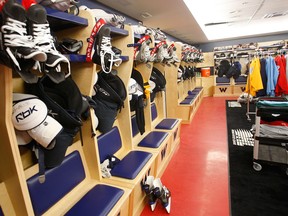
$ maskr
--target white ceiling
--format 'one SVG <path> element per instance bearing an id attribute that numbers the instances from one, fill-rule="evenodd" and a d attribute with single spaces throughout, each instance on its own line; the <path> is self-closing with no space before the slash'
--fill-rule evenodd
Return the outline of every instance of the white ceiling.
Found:
<path id="1" fill-rule="evenodd" d="M 156 0 L 152 1 L 134 0 L 97 0 L 101 3 L 117 10 L 135 19 L 142 21 L 145 26 L 155 28 L 159 28 L 163 31 L 189 44 L 197 44 L 224 39 L 232 39 L 241 38 L 249 36 L 257 36 L 271 34 L 288 33 L 288 0 Z M 142 13 L 147 13 L 153 16 L 147 18 L 143 18 Z M 192 15 L 186 5 L 192 6 Z M 268 15 L 273 15 L 269 18 L 263 18 Z M 226 33 L 219 37 L 218 33 Z"/>

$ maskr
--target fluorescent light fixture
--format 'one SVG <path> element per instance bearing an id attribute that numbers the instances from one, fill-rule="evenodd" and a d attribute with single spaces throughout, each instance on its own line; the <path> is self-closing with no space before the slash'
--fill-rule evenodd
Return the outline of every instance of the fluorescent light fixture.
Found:
<path id="1" fill-rule="evenodd" d="M 257 35 L 288 31 L 288 16 L 285 12 L 282 16 L 264 19 L 264 13 L 261 17 L 262 13 L 267 12 L 267 10 L 278 10 L 283 9 L 283 2 L 276 0 L 271 1 L 259 0 L 187 0 L 183 0 L 189 10 L 200 26 L 202 30 L 208 39 L 209 40 L 217 40 Z M 278 8 L 273 7 L 269 4 L 279 4 Z"/>

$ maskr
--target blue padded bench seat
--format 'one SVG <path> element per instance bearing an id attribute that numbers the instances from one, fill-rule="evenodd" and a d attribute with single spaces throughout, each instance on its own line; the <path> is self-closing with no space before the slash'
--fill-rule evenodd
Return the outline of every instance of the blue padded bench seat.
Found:
<path id="1" fill-rule="evenodd" d="M 111 175 L 128 179 L 134 179 L 142 169 L 152 156 L 152 154 L 147 152 L 141 151 L 130 151 L 126 156 L 122 158 L 120 162 L 115 165 L 111 171 Z M 111 130 L 105 133 L 98 136 L 98 145 L 100 160 L 101 163 L 106 159 L 115 154 L 122 146 L 122 142 L 120 134 L 118 127 L 113 127 Z"/>
<path id="2" fill-rule="evenodd" d="M 235 79 L 235 84 L 237 85 L 246 84 L 247 80 L 247 77 L 245 76 L 239 76 L 239 77 Z"/>
<path id="3" fill-rule="evenodd" d="M 190 99 L 192 98 L 187 98 L 189 99 L 184 99 L 184 100 L 180 102 L 180 104 L 185 105 L 191 105 L 194 99 L 195 98 Z"/>
<path id="4" fill-rule="evenodd" d="M 45 175 L 46 179 L 44 183 L 40 183 L 38 179 L 40 174 L 36 174 L 27 180 L 27 184 L 30 195 L 31 200 L 35 215 L 41 215 L 45 212 L 62 198 L 76 186 L 85 179 L 85 172 L 80 155 L 78 151 L 75 151 L 70 154 L 66 156 L 61 165 L 52 169 L 46 170 Z M 75 209 L 79 209 L 83 207 L 87 208 L 87 211 L 94 211 L 96 205 L 98 207 L 97 212 L 109 212 L 113 206 L 122 195 L 124 191 L 120 189 L 108 186 L 96 186 L 85 195 L 76 205 Z M 106 191 L 102 194 L 98 191 Z M 107 203 L 107 199 L 112 200 Z M 83 203 L 87 201 L 87 205 Z M 91 204 L 93 201 L 93 205 Z"/>
<path id="5" fill-rule="evenodd" d="M 135 151 L 131 151 L 118 163 L 115 166 L 110 172 L 112 176 L 115 176 L 127 179 L 135 179 L 138 174 L 149 160 L 152 156 L 152 154 L 147 152 L 133 150 Z"/>
<path id="6" fill-rule="evenodd" d="M 124 193 L 125 192 L 121 189 L 114 187 L 100 184 L 95 186 L 80 200 L 64 215 L 69 216 L 90 215 L 97 216 L 108 215 L 108 214 L 118 201 Z"/>
<path id="7" fill-rule="evenodd" d="M 179 119 L 173 119 L 168 118 L 164 119 L 160 122 L 157 124 L 155 128 L 158 129 L 172 130 L 179 121 Z"/>
<path id="8" fill-rule="evenodd" d="M 216 77 L 216 85 L 230 85 L 230 78 L 224 77 Z"/>
<path id="9" fill-rule="evenodd" d="M 199 93 L 202 89 L 202 87 L 198 87 L 200 88 L 194 88 L 193 90 L 187 91 L 190 92 Z"/>
<path id="10" fill-rule="evenodd" d="M 188 91 L 188 95 L 194 96 L 199 94 L 200 91 L 196 91 L 192 90 L 194 91 Z"/>
<path id="11" fill-rule="evenodd" d="M 231 84 L 227 83 L 216 83 L 216 86 L 229 86 Z"/>
<path id="12" fill-rule="evenodd" d="M 170 130 L 173 129 L 176 124 L 177 124 L 178 120 L 179 119 L 166 118 L 164 119 L 163 119 L 157 124 L 155 128 L 158 129 Z M 156 103 L 152 103 L 151 106 L 151 111 L 152 121 L 153 121 L 157 118 L 158 114 L 156 105 L 154 104 Z"/>
<path id="13" fill-rule="evenodd" d="M 202 87 L 196 87 L 192 90 L 189 90 L 188 93 L 189 95 L 189 91 L 191 94 L 193 92 L 194 93 L 198 93 L 204 88 Z"/>
<path id="14" fill-rule="evenodd" d="M 158 131 L 152 131 L 144 137 L 139 143 L 138 146 L 143 147 L 154 148 L 158 148 L 169 134 L 168 132 Z"/>
<path id="15" fill-rule="evenodd" d="M 197 97 L 198 93 L 197 94 L 191 95 L 186 96 L 185 99 L 195 99 Z"/>

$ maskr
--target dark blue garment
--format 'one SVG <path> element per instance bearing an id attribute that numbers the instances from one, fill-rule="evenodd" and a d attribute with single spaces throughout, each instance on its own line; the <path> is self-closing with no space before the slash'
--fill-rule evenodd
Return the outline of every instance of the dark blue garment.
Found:
<path id="1" fill-rule="evenodd" d="M 260 90 L 256 93 L 256 97 L 266 96 L 267 94 L 267 81 L 266 66 L 266 59 L 262 58 L 260 61 L 260 72 L 262 80 L 263 88 L 264 89 Z"/>

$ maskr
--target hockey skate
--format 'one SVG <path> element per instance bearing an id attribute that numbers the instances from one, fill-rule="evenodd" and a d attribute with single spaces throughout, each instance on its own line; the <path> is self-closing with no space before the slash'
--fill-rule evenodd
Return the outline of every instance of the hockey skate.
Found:
<path id="1" fill-rule="evenodd" d="M 96 29 L 96 39 L 94 45 L 94 49 L 95 51 L 92 58 L 93 62 L 99 65 L 101 65 L 102 70 L 106 73 L 110 73 L 112 69 L 113 66 L 119 67 L 122 62 L 122 58 L 121 60 L 119 53 L 119 48 L 116 54 L 113 50 L 114 48 L 115 52 L 116 50 L 114 47 L 112 50 L 111 39 L 111 35 L 110 37 L 111 30 L 110 28 L 103 19 L 101 19 L 95 24 L 98 25 L 100 24 L 98 23 L 102 23 L 99 29 Z"/>
<path id="2" fill-rule="evenodd" d="M 33 36 L 33 39 L 38 49 L 46 53 L 47 57 L 44 68 L 40 65 L 38 65 L 38 69 L 42 72 L 45 72 L 50 78 L 53 82 L 58 83 L 62 82 L 64 79 L 70 75 L 70 63 L 68 59 L 57 50 L 54 44 L 54 40 L 51 34 L 50 28 L 49 24 L 47 20 L 47 14 L 45 8 L 39 4 L 35 4 L 30 7 L 27 12 L 28 20 L 28 33 Z M 66 67 L 66 75 L 62 67 L 63 63 Z"/>
<path id="3" fill-rule="evenodd" d="M 160 62 L 164 62 L 166 63 L 172 59 L 172 58 L 173 57 L 169 56 L 167 48 L 168 48 L 168 46 L 166 42 L 167 41 L 162 41 L 158 43 L 151 52 L 151 54 L 149 55 L 153 56 L 154 60 L 155 63 Z"/>
<path id="4" fill-rule="evenodd" d="M 125 17 L 117 14 L 112 13 L 108 13 L 105 11 L 101 9 L 90 9 L 94 16 L 96 20 L 96 21 L 102 18 L 103 19 L 104 19 L 106 23 L 118 28 L 124 28 L 124 23 L 126 19 Z"/>
<path id="5" fill-rule="evenodd" d="M 132 31 L 133 29 L 134 34 L 137 34 L 142 35 L 146 33 L 147 27 L 146 27 L 139 23 L 138 25 L 131 25 Z"/>
<path id="6" fill-rule="evenodd" d="M 35 64 L 35 62 L 45 62 L 48 56 L 41 50 L 36 47 L 32 36 L 28 35 L 26 27 L 27 25 L 27 16 L 26 11 L 22 5 L 18 3 L 13 0 L 8 0 L 5 4 L 2 11 L 3 24 L 1 28 L 3 44 L 5 51 L 9 57 L 11 61 L 11 66 L 21 77 L 25 82 L 30 83 L 34 83 L 38 80 L 36 75 L 30 72 L 30 70 Z"/>
<path id="7" fill-rule="evenodd" d="M 142 188 L 146 194 L 147 195 L 149 204 L 152 211 L 154 211 L 156 207 L 157 203 L 157 198 L 154 194 L 154 188 L 153 184 L 154 178 L 153 176 L 147 176 L 146 181 L 142 183 Z"/>
<path id="8" fill-rule="evenodd" d="M 154 191 L 154 195 L 159 199 L 160 199 L 162 206 L 165 207 L 166 211 L 169 213 L 170 213 L 171 207 L 171 194 L 169 190 L 164 186 L 162 184 L 161 180 L 158 178 L 157 178 L 153 181 Z"/>
<path id="9" fill-rule="evenodd" d="M 167 64 L 172 64 L 176 65 L 175 64 L 180 62 L 179 58 L 177 57 L 175 44 L 173 42 L 167 49 L 168 54 L 171 58 L 170 60 L 166 60 Z"/>
<path id="10" fill-rule="evenodd" d="M 134 45 L 134 60 L 135 60 L 142 63 L 151 62 L 155 61 L 154 60 L 150 54 L 150 48 L 149 46 L 152 41 L 149 35 L 145 35 L 135 44 Z"/>
<path id="11" fill-rule="evenodd" d="M 157 29 L 151 28 L 147 28 L 146 30 L 146 34 L 148 34 L 153 35 L 155 42 L 165 41 L 167 38 L 165 34 L 158 28 Z"/>

